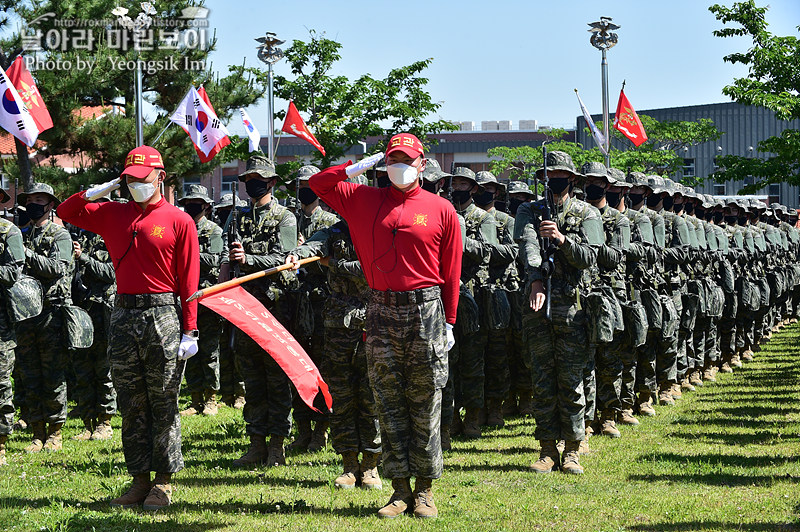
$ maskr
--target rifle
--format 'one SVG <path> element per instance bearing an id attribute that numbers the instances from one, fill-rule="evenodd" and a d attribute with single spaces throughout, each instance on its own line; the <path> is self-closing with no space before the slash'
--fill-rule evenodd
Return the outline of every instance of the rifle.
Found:
<path id="1" fill-rule="evenodd" d="M 446 197 L 447 201 L 452 204 L 452 182 L 453 176 L 455 169 L 455 162 L 454 159 L 451 163 L 450 175 L 447 179 L 446 188 L 447 186 Z"/>
<path id="2" fill-rule="evenodd" d="M 232 184 L 232 195 L 233 205 L 228 222 L 228 230 L 229 242 L 228 241 L 229 252 L 232 243 L 238 241 L 238 205 L 239 201 L 238 192 L 238 180 Z M 240 276 L 240 267 L 238 261 L 231 264 L 231 274 L 229 283 Z M 236 327 L 230 326 L 229 347 L 233 353 L 235 345 L 235 335 Z"/>
<path id="3" fill-rule="evenodd" d="M 541 238 L 541 249 L 542 263 L 540 267 L 545 293 L 546 300 L 545 305 L 545 319 L 551 320 L 551 282 L 554 269 L 554 255 L 556 248 L 551 242 L 549 238 Z M 541 221 L 551 221 L 554 208 L 550 209 L 553 202 L 552 195 L 548 185 L 547 162 L 547 149 L 544 142 L 542 143 L 543 163 L 542 181 L 543 185 L 543 199 L 541 211 Z M 538 183 L 536 183 L 537 193 L 538 199 Z"/>

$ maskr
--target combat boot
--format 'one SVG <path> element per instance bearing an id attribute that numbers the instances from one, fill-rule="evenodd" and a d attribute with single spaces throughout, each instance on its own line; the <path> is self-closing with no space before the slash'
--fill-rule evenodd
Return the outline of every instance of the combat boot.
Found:
<path id="1" fill-rule="evenodd" d="M 92 434 L 95 429 L 97 425 L 97 421 L 91 418 L 83 419 L 84 426 L 84 430 L 78 434 L 70 438 L 75 441 L 87 441 L 92 438 Z"/>
<path id="2" fill-rule="evenodd" d="M 144 502 L 151 490 L 150 472 L 139 474 L 133 476 L 133 482 L 127 491 L 121 496 L 110 501 L 111 508 L 119 508 L 128 509 L 136 507 Z"/>
<path id="3" fill-rule="evenodd" d="M 184 410 L 180 412 L 180 415 L 186 417 L 197 415 L 201 413 L 203 408 L 203 396 L 202 392 L 191 392 L 191 402 L 189 406 Z"/>
<path id="4" fill-rule="evenodd" d="M 584 438 L 584 439 L 580 441 L 579 452 L 579 454 L 584 455 L 590 454 L 591 451 L 588 445 L 588 438 Z"/>
<path id="5" fill-rule="evenodd" d="M 690 383 L 689 376 L 687 375 L 681 380 L 680 387 L 681 391 L 695 391 L 695 387 Z"/>
<path id="6" fill-rule="evenodd" d="M 7 465 L 6 456 L 5 457 L 6 451 L 5 447 L 7 440 L 7 435 L 3 434 L 5 435 L 0 435 L 0 466 Z"/>
<path id="7" fill-rule="evenodd" d="M 280 466 L 286 466 L 285 452 L 283 443 L 285 438 L 282 436 L 271 435 L 268 447 L 268 454 L 266 464 L 269 467 Z"/>
<path id="8" fill-rule="evenodd" d="M 730 365 L 729 361 L 724 361 L 719 370 L 722 373 L 733 373 L 733 370 Z"/>
<path id="9" fill-rule="evenodd" d="M 31 443 L 24 450 L 29 453 L 40 452 L 43 448 L 44 442 L 47 438 L 46 425 L 43 421 L 33 422 L 30 425 L 33 436 Z"/>
<path id="10" fill-rule="evenodd" d="M 651 393 L 648 391 L 640 392 L 637 401 L 637 407 L 639 414 L 644 415 L 642 416 L 652 417 L 656 415 L 656 413 L 653 407 L 653 402 Z"/>
<path id="11" fill-rule="evenodd" d="M 675 401 L 671 392 L 671 386 L 669 383 L 665 383 L 659 391 L 658 400 L 660 405 L 668 405 L 670 406 L 675 405 Z"/>
<path id="12" fill-rule="evenodd" d="M 734 354 L 731 359 L 730 362 L 730 366 L 733 368 L 741 368 L 743 364 L 738 354 Z M 752 354 L 751 356 L 751 361 L 752 359 Z"/>
<path id="13" fill-rule="evenodd" d="M 377 513 L 379 518 L 396 518 L 412 508 L 413 508 L 414 499 L 411 490 L 409 478 L 392 479 L 392 486 L 394 491 L 386 505 L 379 509 Z"/>
<path id="14" fill-rule="evenodd" d="M 64 423 L 51 423 L 48 428 L 47 439 L 43 445 L 43 449 L 51 452 L 62 451 L 62 428 Z"/>
<path id="15" fill-rule="evenodd" d="M 91 440 L 108 440 L 112 438 L 113 434 L 111 423 L 112 414 L 101 414 L 98 418 L 98 423 L 91 436 Z"/>
<path id="16" fill-rule="evenodd" d="M 562 456 L 562 461 L 561 468 L 562 472 L 570 474 L 583 474 L 584 470 L 579 461 L 579 455 L 580 441 L 572 441 L 568 440 L 565 444 L 565 450 Z"/>
<path id="17" fill-rule="evenodd" d="M 639 420 L 635 417 L 632 409 L 623 409 L 618 415 L 617 419 L 620 424 L 635 426 L 640 424 Z"/>
<path id="18" fill-rule="evenodd" d="M 205 390 L 205 401 L 202 407 L 202 414 L 205 416 L 216 416 L 218 412 L 218 406 L 216 398 L 216 393 L 211 390 Z"/>
<path id="19" fill-rule="evenodd" d="M 21 418 L 18 418 L 16 422 L 14 423 L 13 427 L 13 431 L 16 432 L 23 432 L 27 430 L 28 428 L 28 424 L 25 419 Z"/>
<path id="20" fill-rule="evenodd" d="M 524 391 L 519 393 L 519 401 L 518 406 L 520 415 L 525 416 L 533 416 L 533 408 L 532 391 Z"/>
<path id="21" fill-rule="evenodd" d="M 154 484 L 143 502 L 143 510 L 150 511 L 156 511 L 161 509 L 170 505 L 172 492 L 171 485 L 171 473 L 156 473 L 153 484 Z"/>
<path id="22" fill-rule="evenodd" d="M 244 407 L 246 401 L 244 396 L 242 395 L 237 395 L 234 399 L 233 405 L 232 405 L 234 409 L 242 410 Z"/>
<path id="23" fill-rule="evenodd" d="M 682 387 L 680 383 L 676 383 L 671 385 L 670 392 L 674 399 L 680 399 L 682 396 Z"/>
<path id="24" fill-rule="evenodd" d="M 441 447 L 443 451 L 449 451 L 452 449 L 451 434 L 451 428 L 449 424 L 442 423 L 440 427 L 440 433 Z"/>
<path id="25" fill-rule="evenodd" d="M 468 408 L 466 411 L 464 421 L 464 436 L 469 439 L 475 439 L 481 437 L 480 416 L 480 409 L 476 408 Z"/>
<path id="26" fill-rule="evenodd" d="M 378 465 L 381 456 L 380 453 L 373 453 L 364 451 L 362 454 L 362 458 L 360 466 L 361 484 L 361 488 L 366 489 L 382 489 L 382 482 L 378 473 Z"/>
<path id="27" fill-rule="evenodd" d="M 455 436 L 463 434 L 464 426 L 458 407 L 454 411 L 452 423 L 450 427 L 450 432 L 451 436 Z"/>
<path id="28" fill-rule="evenodd" d="M 417 477 L 415 483 L 414 491 L 413 495 L 414 499 L 414 516 L 420 518 L 434 518 L 438 517 L 438 511 L 435 505 L 432 489 L 432 479 L 428 478 Z"/>
<path id="29" fill-rule="evenodd" d="M 262 464 L 267 460 L 268 454 L 266 440 L 265 436 L 257 435 L 250 435 L 250 444 L 246 453 L 238 459 L 233 461 L 232 465 L 235 467 L 249 467 Z"/>
<path id="30" fill-rule="evenodd" d="M 716 368 L 711 362 L 705 366 L 702 377 L 704 381 L 709 382 L 716 382 L 715 373 L 716 375 Z"/>
<path id="31" fill-rule="evenodd" d="M 355 451 L 342 452 L 343 472 L 334 480 L 334 487 L 340 489 L 351 489 L 355 487 L 360 473 L 358 458 L 358 453 Z"/>
<path id="32" fill-rule="evenodd" d="M 615 412 L 612 410 L 604 410 L 601 415 L 600 421 L 601 425 L 601 435 L 617 438 L 621 437 L 621 434 L 616 427 L 615 418 Z M 566 445 L 565 450 L 566 452 Z"/>
<path id="33" fill-rule="evenodd" d="M 329 426 L 329 421 L 325 420 L 318 420 L 315 425 L 312 436 L 307 448 L 308 452 L 318 452 L 325 449 L 327 444 L 328 436 L 327 430 Z"/>
<path id="34" fill-rule="evenodd" d="M 556 446 L 556 440 L 540 440 L 539 442 L 541 449 L 539 459 L 530 466 L 530 469 L 536 473 L 549 473 L 559 468 L 560 462 L 559 452 Z"/>
<path id="35" fill-rule="evenodd" d="M 487 414 L 486 425 L 492 427 L 503 427 L 504 425 L 502 403 L 502 399 L 488 399 L 486 402 L 486 408 Z"/>
<path id="36" fill-rule="evenodd" d="M 517 400 L 515 392 L 509 391 L 507 396 L 503 403 L 503 417 L 512 417 L 518 415 L 519 413 Z"/>
<path id="37" fill-rule="evenodd" d="M 294 440 L 287 448 L 288 451 L 293 452 L 303 452 L 307 450 L 312 437 L 311 423 L 309 419 L 296 420 L 298 433 Z"/>
<path id="38" fill-rule="evenodd" d="M 689 383 L 693 386 L 698 387 L 702 387 L 704 383 L 703 382 L 702 375 L 700 369 L 696 369 L 690 374 L 689 379 Z"/>
<path id="39" fill-rule="evenodd" d="M 754 352 L 750 349 L 745 349 L 741 354 L 741 360 L 747 361 L 748 362 L 753 360 L 754 356 Z M 741 361 L 740 364 L 741 366 Z"/>

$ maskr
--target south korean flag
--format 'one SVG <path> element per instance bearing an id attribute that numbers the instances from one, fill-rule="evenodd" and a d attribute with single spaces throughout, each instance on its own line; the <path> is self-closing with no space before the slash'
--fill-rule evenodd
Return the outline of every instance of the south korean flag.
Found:
<path id="1" fill-rule="evenodd" d="M 219 141 L 229 135 L 227 128 L 222 124 L 214 112 L 199 95 L 196 89 L 192 87 L 171 117 L 171 121 L 179 125 L 189 136 L 197 148 L 207 156 Z"/>
<path id="2" fill-rule="evenodd" d="M 2 106 L 0 109 L 0 126 L 29 147 L 33 146 L 39 134 L 39 130 L 13 84 L 10 81 L 5 71 L 0 67 L 0 93 L 2 93 Z"/>

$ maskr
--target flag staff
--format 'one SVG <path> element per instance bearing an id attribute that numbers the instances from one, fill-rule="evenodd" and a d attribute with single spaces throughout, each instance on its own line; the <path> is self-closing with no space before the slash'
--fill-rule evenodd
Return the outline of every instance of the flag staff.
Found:
<path id="1" fill-rule="evenodd" d="M 286 41 L 279 40 L 274 32 L 267 32 L 265 37 L 254 39 L 261 44 L 257 47 L 259 60 L 268 65 L 268 93 L 267 97 L 268 111 L 268 130 L 267 134 L 268 144 L 268 159 L 275 165 L 274 132 L 274 105 L 273 82 L 273 64 L 284 57 L 283 51 L 276 47 Z"/>
<path id="2" fill-rule="evenodd" d="M 616 45 L 618 41 L 618 34 L 611 32 L 620 28 L 620 26 L 612 23 L 612 17 L 601 17 L 599 22 L 589 23 L 591 36 L 590 43 L 602 52 L 601 71 L 602 95 L 603 121 L 604 131 L 606 146 L 606 152 L 605 159 L 606 167 L 610 167 L 610 143 L 609 120 L 608 77 L 607 50 Z"/>

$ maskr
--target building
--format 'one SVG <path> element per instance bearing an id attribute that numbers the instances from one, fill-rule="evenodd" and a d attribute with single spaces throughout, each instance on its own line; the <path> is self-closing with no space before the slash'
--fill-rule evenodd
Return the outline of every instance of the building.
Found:
<path id="1" fill-rule="evenodd" d="M 758 143 L 787 129 L 800 129 L 800 120 L 784 121 L 777 119 L 772 111 L 762 107 L 744 105 L 733 102 L 721 103 L 636 111 L 641 115 L 647 115 L 659 121 L 696 121 L 703 118 L 710 119 L 723 134 L 720 139 L 686 149 L 682 155 L 684 160 L 683 170 L 673 178 L 689 176 L 705 179 L 716 170 L 716 157 L 724 155 L 766 158 L 770 155 L 758 151 Z M 778 202 L 795 209 L 800 205 L 800 187 L 783 183 L 769 185 L 755 194 L 762 196 L 767 196 L 770 202 Z M 698 192 L 720 196 L 734 196 L 745 186 L 754 182 L 751 178 L 740 181 L 731 181 L 724 183 L 716 183 L 708 179 L 695 188 Z M 589 148 L 595 143 L 587 129 L 583 116 L 576 119 L 578 141 Z M 612 145 L 621 149 L 632 147 L 629 141 L 612 139 Z M 596 122 L 602 120 L 602 115 L 592 115 Z"/>

